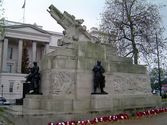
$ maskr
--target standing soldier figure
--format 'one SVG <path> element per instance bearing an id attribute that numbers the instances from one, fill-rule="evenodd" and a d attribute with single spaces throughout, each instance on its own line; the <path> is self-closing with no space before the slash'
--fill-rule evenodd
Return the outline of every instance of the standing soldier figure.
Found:
<path id="1" fill-rule="evenodd" d="M 102 66 L 100 61 L 97 61 L 97 63 L 92 70 L 94 73 L 94 93 L 96 93 L 96 89 L 99 88 L 100 88 L 101 92 L 101 94 L 108 94 L 104 91 L 105 83 L 105 76 L 103 74 L 105 71 L 103 67 Z"/>

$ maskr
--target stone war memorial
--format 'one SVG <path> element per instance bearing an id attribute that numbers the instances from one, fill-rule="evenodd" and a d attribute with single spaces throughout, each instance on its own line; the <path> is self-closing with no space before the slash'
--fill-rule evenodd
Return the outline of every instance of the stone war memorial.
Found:
<path id="1" fill-rule="evenodd" d="M 161 100 L 159 96 L 152 95 L 149 78 L 147 74 L 146 67 L 141 65 L 134 65 L 131 58 L 119 57 L 116 53 L 116 49 L 110 43 L 102 43 L 95 41 L 87 31 L 85 26 L 81 24 L 85 21 L 81 19 L 75 19 L 75 16 L 71 15 L 67 12 L 62 13 L 55 7 L 51 5 L 48 10 L 50 14 L 64 29 L 63 33 L 64 35 L 62 39 L 58 40 L 58 47 L 52 52 L 47 54 L 42 60 L 41 73 L 41 80 L 40 91 L 43 95 L 26 95 L 23 104 L 23 108 L 20 112 L 10 113 L 10 119 L 19 125 L 45 125 L 49 122 L 55 122 L 71 120 L 77 120 L 91 118 L 109 113 L 113 113 L 126 111 L 136 109 L 150 108 L 152 107 L 159 106 Z M 106 72 L 102 72 L 104 78 L 105 86 L 101 85 L 94 86 L 94 75 L 93 68 L 96 64 L 98 60 Z M 100 89 L 105 91 L 101 93 Z"/>

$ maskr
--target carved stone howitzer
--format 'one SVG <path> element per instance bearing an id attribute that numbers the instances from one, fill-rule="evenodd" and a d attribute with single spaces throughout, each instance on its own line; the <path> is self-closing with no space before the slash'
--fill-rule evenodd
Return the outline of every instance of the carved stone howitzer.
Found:
<path id="1" fill-rule="evenodd" d="M 56 7 L 53 6 L 55 5 L 50 5 L 49 8 L 49 10 L 47 10 L 50 14 L 57 22 L 59 24 L 65 29 L 63 32 L 64 36 L 63 38 L 58 40 L 58 44 L 59 46 L 68 45 L 74 42 L 75 41 L 92 41 L 92 37 L 91 36 L 86 30 L 86 26 L 82 25 L 84 26 L 80 25 L 85 21 L 82 19 L 75 19 L 75 16 L 69 14 L 68 12 L 64 11 L 63 15 Z"/>

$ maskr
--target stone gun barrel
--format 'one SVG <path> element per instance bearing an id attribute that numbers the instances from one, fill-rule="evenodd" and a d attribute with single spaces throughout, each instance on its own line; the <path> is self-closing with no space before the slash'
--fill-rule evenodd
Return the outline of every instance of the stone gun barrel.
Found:
<path id="1" fill-rule="evenodd" d="M 91 40 L 91 36 L 86 30 L 86 26 L 82 26 L 81 24 L 85 21 L 82 19 L 75 19 L 75 16 L 68 13 L 69 12 L 64 11 L 64 13 L 61 13 L 54 5 L 50 5 L 49 8 L 49 10 L 47 10 L 50 14 L 57 22 L 59 24 L 65 29 L 66 33 L 66 34 L 70 34 L 69 37 L 74 38 L 72 39 L 78 40 L 79 36 L 79 34 L 82 34 L 85 38 L 86 39 Z"/>
<path id="2" fill-rule="evenodd" d="M 63 21 L 64 15 L 55 7 L 53 7 L 55 6 L 51 4 L 49 7 L 50 10 L 47 10 L 50 14 L 57 22 L 59 24 L 65 29 L 68 28 L 66 26 L 62 24 L 62 19 Z"/>
<path id="3" fill-rule="evenodd" d="M 65 11 L 66 12 L 62 13 L 53 5 L 50 5 L 49 8 L 51 10 L 47 10 L 50 14 L 57 22 L 59 24 L 65 29 L 66 29 L 72 25 L 74 25 L 76 21 L 74 16 L 72 15 L 71 15 Z"/>

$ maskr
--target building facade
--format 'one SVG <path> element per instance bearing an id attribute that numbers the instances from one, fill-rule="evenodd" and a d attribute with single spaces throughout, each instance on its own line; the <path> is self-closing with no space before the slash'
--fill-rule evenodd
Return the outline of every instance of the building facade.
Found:
<path id="1" fill-rule="evenodd" d="M 25 78 L 27 75 L 26 73 L 22 71 L 23 61 L 25 61 L 23 59 L 26 55 L 28 59 L 28 67 L 32 67 L 32 62 L 36 61 L 40 67 L 41 60 L 44 55 L 54 50 L 54 46 L 56 46 L 57 40 L 58 39 L 62 37 L 62 33 L 51 32 L 43 30 L 40 26 L 35 25 L 18 23 L 9 21 L 5 21 L 5 31 L 3 39 L 0 40 L 0 95 L 10 100 L 14 100 L 17 99 L 22 98 L 23 86 L 24 81 L 25 83 Z"/>

